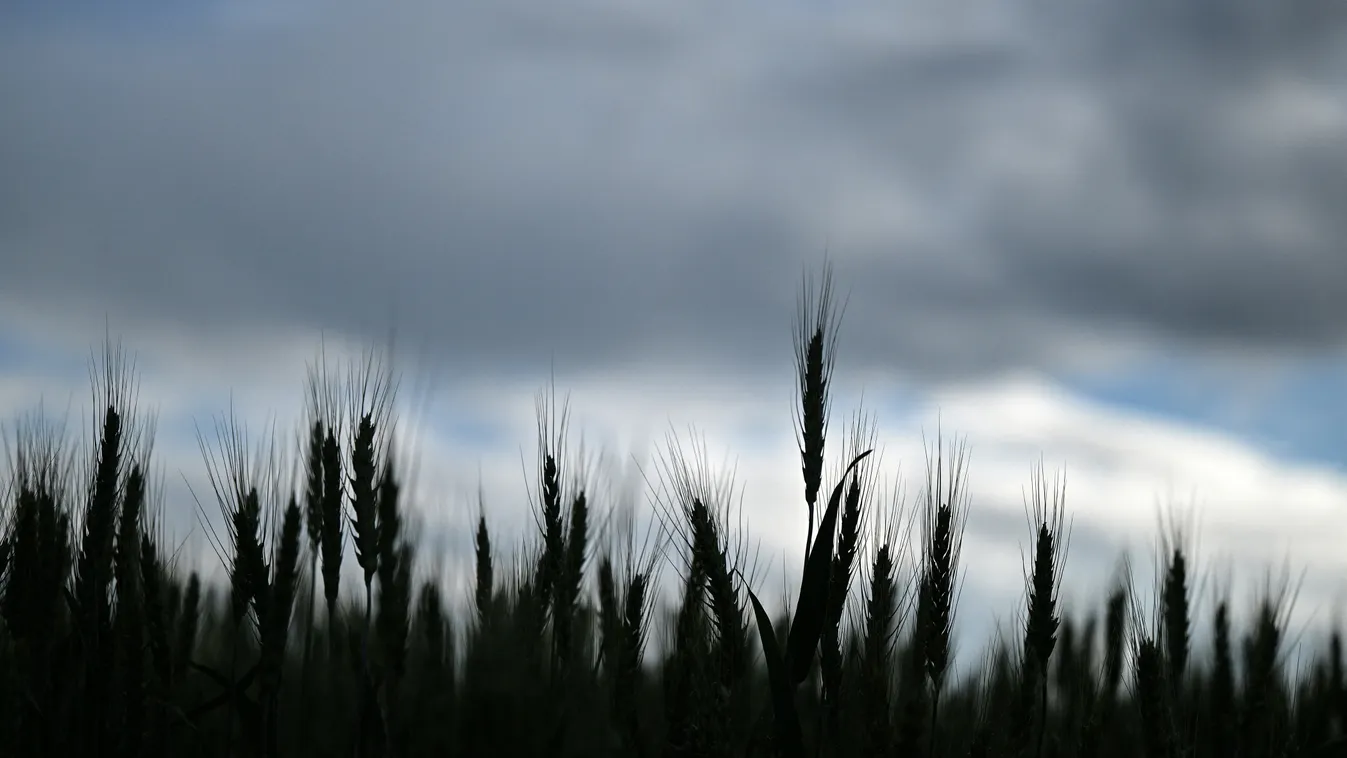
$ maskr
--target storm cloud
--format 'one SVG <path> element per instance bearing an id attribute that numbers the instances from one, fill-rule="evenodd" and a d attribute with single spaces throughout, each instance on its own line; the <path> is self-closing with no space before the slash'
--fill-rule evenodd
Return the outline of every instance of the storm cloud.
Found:
<path id="1" fill-rule="evenodd" d="M 1023 367 L 1049 371 L 1140 346 L 1190 351 L 1233 349 L 1265 357 L 1340 349 L 1347 330 L 1347 97 L 1336 84 L 1347 57 L 1347 8 L 1338 3 L 1191 2 L 1174 11 L 1169 3 L 1015 3 L 959 10 L 934 2 L 737 4 L 574 2 L 559 6 L 509 0 L 488 4 L 416 2 L 374 10 L 339 2 L 256 16 L 206 6 L 168 31 L 43 19 L 16 20 L 0 37 L 0 297 L 23 309 L 149 320 L 203 336 L 320 328 L 376 336 L 394 319 L 459 372 L 490 374 L 555 358 L 597 371 L 634 363 L 709 361 L 736 372 L 778 369 L 801 270 L 828 254 L 850 294 L 845 335 L 852 366 L 939 380 Z"/>

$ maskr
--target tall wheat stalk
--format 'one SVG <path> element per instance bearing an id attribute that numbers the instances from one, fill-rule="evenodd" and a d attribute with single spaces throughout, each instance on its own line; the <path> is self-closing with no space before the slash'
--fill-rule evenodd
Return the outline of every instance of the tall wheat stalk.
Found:
<path id="1" fill-rule="evenodd" d="M 1065 519 L 1065 482 L 1063 477 L 1056 478 L 1050 491 L 1041 464 L 1033 472 L 1030 496 L 1026 504 L 1030 525 L 1035 535 L 1032 568 L 1026 579 L 1028 586 L 1028 602 L 1024 638 L 1024 675 L 1036 690 L 1038 727 L 1036 755 L 1042 758 L 1048 727 L 1049 663 L 1055 648 L 1061 619 L 1058 596 L 1069 540 Z"/>
<path id="2" fill-rule="evenodd" d="M 806 276 L 797 307 L 797 317 L 793 332 L 798 400 L 794 419 L 804 482 L 804 492 L 808 515 L 806 553 L 812 544 L 818 493 L 822 483 L 827 428 L 831 404 L 831 385 L 841 313 L 833 304 L 833 269 L 830 264 L 824 266 L 820 279 L 816 284 L 812 276 Z"/>

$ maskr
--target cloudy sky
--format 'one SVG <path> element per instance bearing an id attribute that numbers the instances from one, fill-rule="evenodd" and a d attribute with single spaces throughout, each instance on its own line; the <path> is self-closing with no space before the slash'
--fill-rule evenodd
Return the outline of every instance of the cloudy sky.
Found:
<path id="1" fill-rule="evenodd" d="M 1023 496 L 1033 463 L 1064 469 L 1074 524 L 1067 601 L 1092 602 L 1126 548 L 1145 564 L 1162 504 L 1196 510 L 1203 565 L 1233 568 L 1237 586 L 1285 565 L 1307 574 L 1298 607 L 1308 622 L 1335 617 L 1347 568 L 1347 211 L 1347 6 L 1334 0 L 1032 1 L 567 2 L 416 0 L 378 6 L 341 0 L 138 0 L 114 4 L 61 0 L 3 4 L 0 36 L 0 410 L 10 419 L 41 402 L 53 413 L 87 406 L 87 356 L 108 328 L 138 354 L 143 404 L 156 410 L 169 527 L 211 564 L 187 485 L 205 481 L 194 430 L 233 405 L 258 431 L 273 418 L 288 440 L 302 398 L 304 369 L 324 339 L 332 356 L 372 344 L 396 326 L 408 393 L 425 399 L 419 516 L 453 583 L 481 481 L 493 523 L 506 530 L 527 524 L 523 459 L 532 455 L 535 396 L 552 374 L 571 398 L 574 430 L 614 462 L 612 479 L 632 485 L 671 429 L 703 435 L 714 467 L 733 471 L 765 568 L 761 595 L 780 597 L 780 566 L 796 566 L 805 528 L 792 425 L 791 325 L 802 274 L 831 259 L 846 307 L 837 363 L 836 438 L 861 397 L 878 419 L 884 471 L 917 493 L 935 424 L 969 441 L 971 502 L 962 624 L 977 631 L 1010 618 L 1022 590 Z"/>

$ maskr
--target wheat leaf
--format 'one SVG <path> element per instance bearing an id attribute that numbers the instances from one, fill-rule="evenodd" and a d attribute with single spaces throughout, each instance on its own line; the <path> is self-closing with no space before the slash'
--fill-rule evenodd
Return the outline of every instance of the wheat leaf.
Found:
<path id="1" fill-rule="evenodd" d="M 770 618 L 752 590 L 744 585 L 754 610 L 769 677 L 778 751 L 783 755 L 798 758 L 803 756 L 803 739 L 794 700 L 794 684 L 789 680 Z"/>
<path id="2" fill-rule="evenodd" d="M 802 576 L 801 587 L 787 642 L 786 659 L 792 680 L 797 686 L 807 678 L 825 621 L 828 587 L 831 579 L 832 557 L 838 512 L 847 478 L 859 463 L 873 451 L 867 450 L 857 456 L 848 466 L 834 488 L 806 562 Z"/>

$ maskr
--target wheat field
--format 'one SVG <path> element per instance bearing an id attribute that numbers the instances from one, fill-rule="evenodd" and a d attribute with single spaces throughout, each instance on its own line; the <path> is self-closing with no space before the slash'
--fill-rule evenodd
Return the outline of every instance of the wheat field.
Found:
<path id="1" fill-rule="evenodd" d="M 1069 564 L 1069 519 L 1060 481 L 1038 468 L 1031 482 L 1031 552 L 1019 624 L 956 678 L 951 637 L 958 619 L 963 530 L 970 516 L 964 448 L 936 440 L 918 496 L 909 502 L 880 497 L 873 427 L 859 413 L 840 440 L 828 435 L 838 313 L 829 276 L 804 283 L 795 325 L 799 470 L 780 472 L 801 483 L 807 555 L 787 606 L 763 604 L 723 490 L 693 459 L 674 450 L 661 462 L 652 533 L 616 541 L 595 538 L 603 517 L 573 475 L 563 416 L 552 399 L 540 404 L 534 480 L 536 528 L 525 534 L 493 534 L 481 513 L 472 542 L 472 590 L 461 598 L 415 570 L 425 556 L 407 528 L 407 451 L 394 448 L 396 380 L 375 363 L 311 369 L 295 477 L 275 457 L 253 456 L 244 428 L 227 421 L 199 439 L 216 512 L 199 517 L 229 581 L 217 587 L 182 569 L 150 483 L 154 419 L 135 407 L 134 371 L 120 350 L 109 347 L 95 363 L 94 392 L 100 411 L 89 440 L 71 440 L 36 417 L 9 430 L 10 463 L 0 515 L 0 745 L 12 756 L 687 756 L 1145 756 L 1149 758 L 1347 755 L 1347 688 L 1340 635 L 1314 641 L 1312 661 L 1290 670 L 1285 660 L 1292 588 L 1269 588 L 1241 630 L 1230 597 L 1217 597 L 1209 618 L 1192 614 L 1196 567 L 1180 535 L 1160 534 L 1158 586 L 1139 588 L 1125 578 L 1098 593 L 1098 607 L 1064 607 L 1057 594 Z M 1213 640 L 1208 650 L 1192 644 L 1200 629 Z"/>

